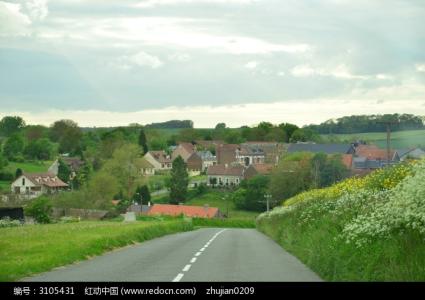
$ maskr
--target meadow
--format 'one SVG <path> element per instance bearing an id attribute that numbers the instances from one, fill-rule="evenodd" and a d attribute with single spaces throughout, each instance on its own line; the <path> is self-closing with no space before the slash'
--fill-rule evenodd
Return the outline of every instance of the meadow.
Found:
<path id="1" fill-rule="evenodd" d="M 391 148 L 397 149 L 402 148 L 425 147 L 425 130 L 410 130 L 406 131 L 397 131 L 391 133 Z M 343 134 L 321 135 L 325 141 L 330 140 L 334 138 L 341 141 L 351 142 L 357 140 L 364 140 L 371 143 L 376 145 L 382 148 L 386 147 L 386 132 L 369 132 L 367 133 Z"/>
<path id="2" fill-rule="evenodd" d="M 90 221 L 70 223 L 41 225 L 28 225 L 5 228 L 0 228 L 0 281 L 12 281 L 57 267 L 80 261 L 116 248 L 144 241 L 165 235 L 182 231 L 188 231 L 193 229 L 192 222 L 182 219 L 125 223 L 121 222 L 96 221 Z"/>

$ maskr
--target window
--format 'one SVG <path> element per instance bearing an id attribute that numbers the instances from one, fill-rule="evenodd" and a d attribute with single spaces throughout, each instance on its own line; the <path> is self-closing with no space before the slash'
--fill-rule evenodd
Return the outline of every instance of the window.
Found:
<path id="1" fill-rule="evenodd" d="M 25 186 L 25 178 L 22 178 L 22 185 Z"/>

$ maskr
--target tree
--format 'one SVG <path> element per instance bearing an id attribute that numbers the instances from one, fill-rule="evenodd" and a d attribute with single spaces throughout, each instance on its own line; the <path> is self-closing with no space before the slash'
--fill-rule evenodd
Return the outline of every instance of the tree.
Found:
<path id="1" fill-rule="evenodd" d="M 270 180 L 268 176 L 258 175 L 246 180 L 241 181 L 240 187 L 243 191 L 239 193 L 244 196 L 235 198 L 235 206 L 240 209 L 248 210 L 253 211 L 264 211 L 266 207 L 266 203 L 264 197 L 267 191 L 269 182 Z"/>
<path id="2" fill-rule="evenodd" d="M 121 147 L 115 150 L 111 158 L 104 165 L 102 170 L 114 177 L 118 185 L 119 189 L 126 191 L 126 196 L 130 199 L 133 194 L 135 189 L 137 185 L 142 183 L 143 178 L 140 174 L 141 165 L 142 161 L 140 153 L 140 147 L 134 144 L 126 144 Z"/>
<path id="3" fill-rule="evenodd" d="M 132 198 L 134 202 L 141 204 L 147 204 L 151 201 L 151 197 L 148 186 L 146 185 L 141 185 L 143 186 L 138 186 Z"/>
<path id="4" fill-rule="evenodd" d="M 71 120 L 60 120 L 53 123 L 50 129 L 50 139 L 55 142 L 59 142 L 59 151 L 62 153 L 73 153 L 79 149 L 82 136 L 82 133 L 77 123 Z"/>
<path id="5" fill-rule="evenodd" d="M 169 182 L 170 196 L 170 202 L 176 204 L 186 201 L 187 190 L 189 181 L 186 164 L 181 156 L 179 156 L 172 162 L 171 178 Z"/>
<path id="6" fill-rule="evenodd" d="M 52 210 L 52 205 L 50 199 L 46 197 L 42 196 L 42 197 L 38 198 L 35 200 L 25 208 L 25 211 L 26 215 L 32 216 L 38 223 L 51 223 L 50 214 Z"/>
<path id="7" fill-rule="evenodd" d="M 28 141 L 31 142 L 40 139 L 44 137 L 47 137 L 47 133 L 48 129 L 45 127 L 41 125 L 30 125 L 25 127 L 25 135 Z"/>
<path id="8" fill-rule="evenodd" d="M 4 116 L 0 121 L 0 135 L 4 136 L 9 137 L 14 134 L 18 133 L 21 129 L 25 127 L 25 123 L 23 119 L 21 117 L 17 116 Z"/>
<path id="9" fill-rule="evenodd" d="M 84 160 L 84 164 L 80 167 L 76 175 L 73 179 L 72 181 L 72 185 L 73 189 L 78 189 L 86 185 L 89 181 L 90 177 L 92 173 L 92 167 L 90 163 L 86 160 Z"/>
<path id="10" fill-rule="evenodd" d="M 4 146 L 3 152 L 5 157 L 9 160 L 13 160 L 11 161 L 17 160 L 20 156 L 21 158 L 24 148 L 24 142 L 23 138 L 19 135 L 18 134 L 14 134 L 8 138 Z"/>
<path id="11" fill-rule="evenodd" d="M 0 145 L 0 171 L 5 167 L 8 165 L 8 161 L 7 160 L 4 156 L 1 150 L 2 146 L 1 148 L 1 142 Z"/>
<path id="12" fill-rule="evenodd" d="M 23 170 L 21 168 L 17 168 L 15 172 L 15 179 L 19 178 L 23 173 Z"/>
<path id="13" fill-rule="evenodd" d="M 280 125 L 279 123 L 279 128 L 280 128 L 285 131 L 286 135 L 286 139 L 285 142 L 289 142 L 295 130 L 299 129 L 300 128 L 296 125 L 289 123 L 281 123 Z"/>
<path id="14" fill-rule="evenodd" d="M 68 165 L 61 159 L 59 159 L 58 162 L 58 178 L 62 180 L 63 182 L 68 183 L 70 179 L 71 171 Z"/>
<path id="15" fill-rule="evenodd" d="M 312 184 L 312 177 L 310 155 L 306 154 L 302 154 L 300 155 L 294 156 L 294 159 L 284 159 L 280 161 L 278 166 L 272 172 L 269 186 L 269 190 L 274 200 L 278 201 L 282 201 L 310 188 Z"/>
<path id="16" fill-rule="evenodd" d="M 224 129 L 226 128 L 226 124 L 224 123 L 219 123 L 215 126 L 215 130 Z"/>
<path id="17" fill-rule="evenodd" d="M 144 128 L 140 129 L 139 138 L 138 143 L 139 141 L 139 145 L 143 148 L 143 152 L 145 155 L 148 151 L 148 149 L 146 137 L 144 130 L 142 129 Z"/>
<path id="18" fill-rule="evenodd" d="M 100 171 L 94 175 L 88 186 L 87 191 L 89 195 L 89 200 L 92 201 L 92 205 L 100 209 L 110 209 L 112 205 L 112 201 L 114 196 L 119 192 L 119 184 L 116 177 L 112 175 L 105 171 Z"/>
<path id="19" fill-rule="evenodd" d="M 48 160 L 52 157 L 53 153 L 53 144 L 46 138 L 42 138 L 42 139 L 31 141 L 25 148 L 24 152 L 26 156 L 30 159 L 47 160 Z"/>

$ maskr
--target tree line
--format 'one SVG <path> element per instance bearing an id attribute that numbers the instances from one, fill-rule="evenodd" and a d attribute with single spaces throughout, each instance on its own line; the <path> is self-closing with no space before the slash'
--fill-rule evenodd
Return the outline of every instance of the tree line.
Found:
<path id="1" fill-rule="evenodd" d="M 360 115 L 346 116 L 333 120 L 335 119 L 328 120 L 318 125 L 310 125 L 306 127 L 320 134 L 347 134 L 354 133 L 377 132 L 386 132 L 386 123 L 391 123 L 391 130 L 395 131 L 425 129 L 424 121 L 424 117 L 411 114 L 395 114 L 373 115 Z"/>

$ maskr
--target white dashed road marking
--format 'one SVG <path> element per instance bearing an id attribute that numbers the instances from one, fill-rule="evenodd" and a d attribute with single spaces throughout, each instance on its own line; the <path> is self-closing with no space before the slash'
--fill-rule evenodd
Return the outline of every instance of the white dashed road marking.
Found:
<path id="1" fill-rule="evenodd" d="M 215 234 L 202 248 L 198 251 L 190 261 L 191 264 L 187 264 L 182 270 L 184 272 L 188 272 L 194 262 L 196 262 L 197 258 L 198 257 L 204 252 L 209 245 L 213 242 L 216 237 L 227 229 L 223 229 Z M 174 282 L 178 282 L 183 278 L 184 274 L 185 273 L 180 273 L 171 281 Z"/>

